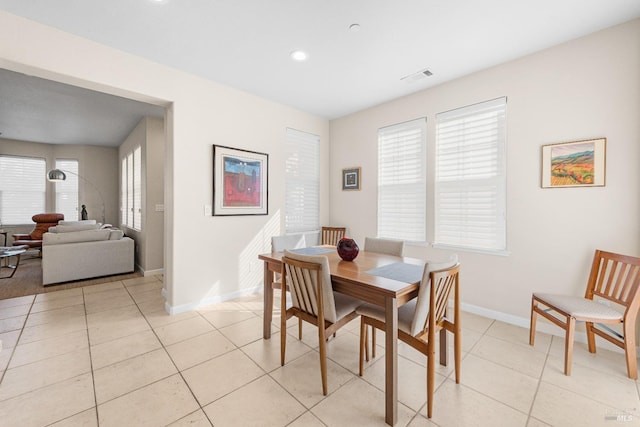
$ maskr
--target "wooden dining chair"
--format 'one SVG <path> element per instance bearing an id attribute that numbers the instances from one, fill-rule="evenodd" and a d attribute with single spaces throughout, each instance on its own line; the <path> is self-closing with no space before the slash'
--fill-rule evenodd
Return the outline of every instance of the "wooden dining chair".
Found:
<path id="1" fill-rule="evenodd" d="M 392 255 L 401 257 L 404 256 L 404 241 L 400 240 L 380 238 L 365 237 L 364 250 L 368 252 L 373 252 Z"/>
<path id="2" fill-rule="evenodd" d="M 312 324 L 318 328 L 318 334 L 323 395 L 327 395 L 327 360 L 326 346 L 328 337 L 357 316 L 355 309 L 363 302 L 354 298 L 341 294 L 333 292 L 327 256 L 314 256 L 298 254 L 285 250 L 285 255 L 282 259 L 283 267 L 283 282 L 286 283 L 291 293 L 293 305 L 287 309 L 285 303 L 285 295 L 283 291 L 282 296 L 281 337 L 281 366 L 285 365 L 286 341 L 286 320 L 293 316 Z"/>
<path id="3" fill-rule="evenodd" d="M 301 234 L 299 235 L 288 235 L 272 236 L 271 241 L 271 248 L 272 252 L 282 252 L 285 250 L 298 249 L 306 247 L 305 235 Z M 272 289 L 281 289 L 282 285 L 282 273 L 276 273 L 272 285 Z M 302 339 L 302 321 L 299 319 L 299 339 Z"/>
<path id="4" fill-rule="evenodd" d="M 460 305 L 459 282 L 459 269 L 458 258 L 454 255 L 446 262 L 426 262 L 417 298 L 398 308 L 398 338 L 420 352 L 427 356 L 427 416 L 431 419 L 433 407 L 433 395 L 435 387 L 435 333 L 440 331 L 440 364 L 446 366 L 446 345 L 446 339 L 442 339 L 448 331 L 454 334 L 455 382 L 460 383 L 461 347 Z M 369 304 L 363 304 L 356 310 L 357 314 L 361 315 L 359 365 L 359 375 L 363 376 L 363 369 L 365 353 L 368 346 L 367 331 L 367 324 L 379 329 L 385 331 L 385 313 L 384 308 Z M 453 318 L 448 317 L 449 300 L 453 290 Z M 371 352 L 375 358 L 375 351 Z"/>
<path id="5" fill-rule="evenodd" d="M 323 225 L 321 232 L 321 245 L 330 245 L 337 246 L 338 242 L 345 236 L 346 231 L 346 227 L 324 227 Z"/>
<path id="6" fill-rule="evenodd" d="M 640 306 L 640 258 L 597 250 L 596 249 L 584 297 L 539 293 L 532 294 L 530 333 L 530 345 L 535 345 L 536 315 L 540 315 L 565 330 L 565 347 L 564 370 L 565 375 L 571 375 L 571 369 L 574 335 L 576 321 L 585 321 L 589 353 L 596 353 L 595 334 L 623 349 L 625 353 L 628 376 L 632 379 L 638 379 L 635 334 L 636 320 Z M 622 334 L 605 324 L 620 324 Z M 617 311 L 614 307 L 621 308 Z"/>

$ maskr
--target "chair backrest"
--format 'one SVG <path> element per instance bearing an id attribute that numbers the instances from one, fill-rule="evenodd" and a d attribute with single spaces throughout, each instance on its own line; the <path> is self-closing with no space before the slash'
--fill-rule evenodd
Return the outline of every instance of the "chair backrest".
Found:
<path id="1" fill-rule="evenodd" d="M 59 220 L 64 220 L 64 215 L 59 213 L 43 213 L 32 216 L 32 220 L 37 224 L 34 229 L 30 234 L 32 240 L 42 240 L 42 235 L 47 232 L 49 228 L 57 225 Z"/>
<path id="2" fill-rule="evenodd" d="M 435 312 L 434 313 L 436 323 L 439 322 L 447 307 L 452 286 L 457 286 L 458 280 L 458 257 L 454 253 L 447 261 L 439 262 L 434 262 L 428 261 L 425 265 L 423 274 L 416 303 L 416 307 L 412 321 L 411 328 L 411 335 L 416 335 L 427 328 L 430 314 L 430 306 L 433 300 Z M 431 297 L 432 293 L 436 295 L 434 301 Z"/>
<path id="3" fill-rule="evenodd" d="M 297 249 L 306 247 L 305 235 L 301 234 L 302 235 L 292 235 L 272 236 L 271 240 L 272 252 L 281 252 L 287 249 Z"/>
<path id="4" fill-rule="evenodd" d="M 323 319 L 334 324 L 337 320 L 334 297 L 331 282 L 328 258 L 322 255 L 306 255 L 298 254 L 285 250 L 282 260 L 283 266 L 283 276 L 291 293 L 293 306 L 315 317 L 320 318 L 319 313 L 322 307 Z M 321 292 L 317 293 L 319 287 Z"/>
<path id="5" fill-rule="evenodd" d="M 332 245 L 337 246 L 337 245 L 341 238 L 343 238 L 346 232 L 346 227 L 324 227 L 323 225 L 321 235 L 321 245 Z"/>
<path id="6" fill-rule="evenodd" d="M 614 253 L 596 250 L 587 286 L 585 297 L 589 299 L 596 297 L 602 298 L 613 302 L 625 307 L 627 311 L 637 312 L 640 302 L 639 296 L 640 294 L 640 258 L 622 255 Z"/>
<path id="7" fill-rule="evenodd" d="M 373 252 L 386 254 L 398 256 L 404 256 L 404 241 L 400 240 L 377 238 L 365 237 L 364 251 Z"/>

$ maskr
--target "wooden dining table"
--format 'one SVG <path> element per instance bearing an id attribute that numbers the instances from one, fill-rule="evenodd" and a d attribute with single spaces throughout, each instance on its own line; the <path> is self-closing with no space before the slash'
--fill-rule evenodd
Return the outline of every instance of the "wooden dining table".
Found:
<path id="1" fill-rule="evenodd" d="M 370 270 L 396 263 L 414 264 L 420 266 L 424 265 L 424 261 L 418 259 L 388 255 L 373 252 L 361 251 L 354 261 L 343 261 L 335 250 L 322 254 L 328 256 L 331 277 L 334 291 L 342 293 L 381 307 L 385 308 L 385 419 L 386 423 L 393 426 L 397 423 L 398 409 L 398 357 L 397 348 L 398 326 L 398 307 L 406 303 L 418 294 L 420 279 L 411 283 L 404 282 L 368 273 Z M 264 304 L 263 333 L 264 339 L 269 339 L 271 335 L 271 330 L 273 303 L 273 287 L 274 273 L 281 273 L 283 252 L 274 252 L 259 255 L 259 259 L 264 261 Z"/>

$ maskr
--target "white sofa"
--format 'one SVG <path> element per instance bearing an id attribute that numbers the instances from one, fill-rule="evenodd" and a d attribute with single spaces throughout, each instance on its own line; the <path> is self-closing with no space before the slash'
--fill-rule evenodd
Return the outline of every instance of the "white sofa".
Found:
<path id="1" fill-rule="evenodd" d="M 135 241 L 128 237 L 123 237 L 123 231 L 116 229 L 100 229 L 99 225 L 79 222 L 71 224 L 67 222 L 50 228 L 48 232 L 43 234 L 42 261 L 43 285 L 117 274 L 126 273 L 134 271 L 134 251 Z"/>

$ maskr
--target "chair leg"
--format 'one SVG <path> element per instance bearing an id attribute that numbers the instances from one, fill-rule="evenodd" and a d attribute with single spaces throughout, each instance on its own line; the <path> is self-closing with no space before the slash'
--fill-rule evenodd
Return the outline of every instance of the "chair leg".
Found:
<path id="1" fill-rule="evenodd" d="M 361 316 L 360 323 L 360 335 L 359 358 L 359 376 L 363 376 L 364 354 L 362 353 L 366 353 L 366 357 L 367 363 L 369 360 L 368 341 L 366 324 Z"/>
<path id="2" fill-rule="evenodd" d="M 327 363 L 326 342 L 326 338 L 324 328 L 319 326 L 318 328 L 319 334 L 319 344 L 320 362 L 322 382 L 323 395 L 327 396 Z"/>
<path id="3" fill-rule="evenodd" d="M 373 360 L 376 356 L 376 328 L 373 326 L 371 326 L 372 344 L 371 357 Z"/>
<path id="4" fill-rule="evenodd" d="M 459 327 L 457 327 L 454 333 L 454 353 L 455 379 L 456 383 L 460 384 L 461 370 L 461 337 L 462 333 Z"/>
<path id="5" fill-rule="evenodd" d="M 566 324 L 567 325 L 565 341 L 565 362 L 564 371 L 565 375 L 570 376 L 571 374 L 571 368 L 573 347 L 574 341 L 575 323 L 576 321 L 574 317 L 568 317 Z"/>
<path id="6" fill-rule="evenodd" d="M 427 417 L 430 418 L 432 417 L 433 405 L 433 399 L 435 384 L 435 349 L 432 344 L 429 344 L 429 348 L 427 358 Z"/>
<path id="7" fill-rule="evenodd" d="M 299 332 L 298 336 L 299 340 L 302 340 L 302 330 L 303 326 L 302 323 L 302 319 L 299 318 L 298 321 L 298 332 Z"/>
<path id="8" fill-rule="evenodd" d="M 623 327 L 624 331 L 625 352 L 628 374 L 629 378 L 634 379 L 634 380 L 638 379 L 638 374 L 636 354 L 635 341 L 635 320 L 632 322 L 625 322 Z"/>
<path id="9" fill-rule="evenodd" d="M 586 328 L 587 339 L 589 352 L 592 353 L 596 353 L 596 349 L 595 336 L 593 329 L 594 325 L 593 322 L 586 322 L 585 326 Z"/>
<path id="10" fill-rule="evenodd" d="M 286 342 L 286 322 L 287 318 L 286 305 L 286 296 L 284 286 L 283 287 L 281 298 L 281 325 L 280 329 L 281 351 L 281 366 L 284 366 L 285 362 Z"/>
<path id="11" fill-rule="evenodd" d="M 533 346 L 535 342 L 536 320 L 537 320 L 535 308 L 537 307 L 537 301 L 536 301 L 532 298 L 531 312 L 530 325 L 530 332 L 529 343 L 532 347 Z"/>
<path id="12" fill-rule="evenodd" d="M 440 365 L 445 366 L 447 366 L 447 330 L 443 328 L 443 329 L 440 330 L 439 337 L 439 355 Z"/>

